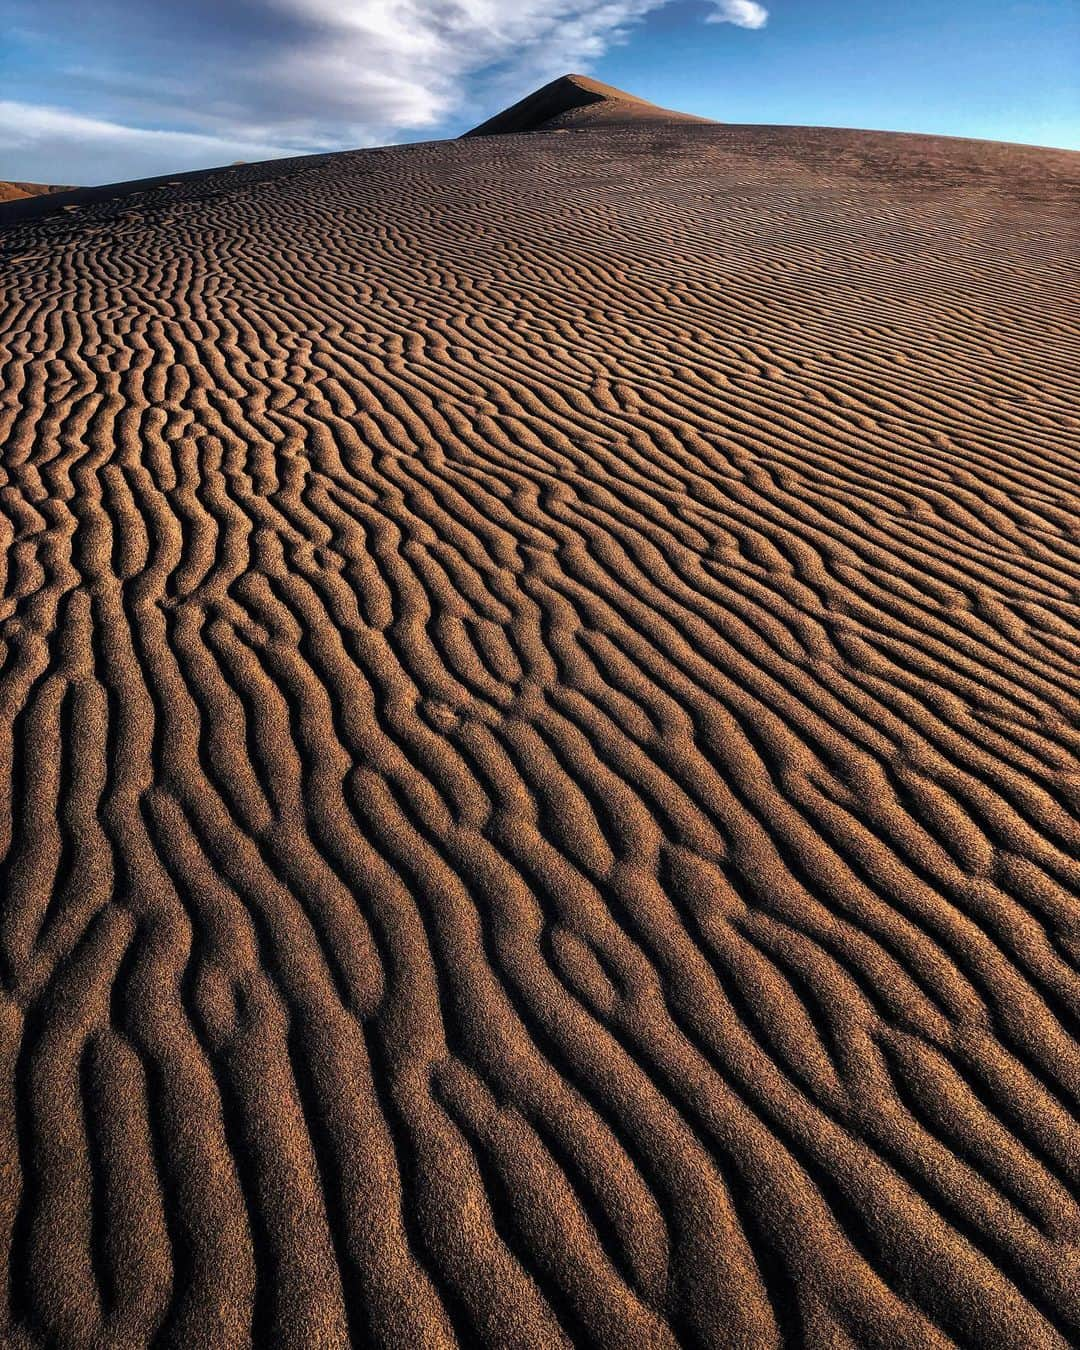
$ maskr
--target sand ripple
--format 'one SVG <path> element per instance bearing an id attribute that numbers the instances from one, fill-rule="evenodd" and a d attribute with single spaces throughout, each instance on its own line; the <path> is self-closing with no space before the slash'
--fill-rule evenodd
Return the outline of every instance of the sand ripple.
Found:
<path id="1" fill-rule="evenodd" d="M 1080 355 L 1068 196 L 1077 156 L 925 139 L 783 129 L 694 128 L 498 138 L 235 169 L 148 189 L 85 196 L 0 234 L 0 997 L 1 1339 L 6 1346 L 386 1346 L 1063 1347 L 1079 1334 L 1077 1165 L 1078 615 L 1080 411 L 1066 375 Z"/>

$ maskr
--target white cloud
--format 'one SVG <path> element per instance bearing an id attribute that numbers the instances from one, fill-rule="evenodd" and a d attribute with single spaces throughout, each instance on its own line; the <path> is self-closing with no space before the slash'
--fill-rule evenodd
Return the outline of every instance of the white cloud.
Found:
<path id="1" fill-rule="evenodd" d="M 714 0 L 716 11 L 705 20 L 710 23 L 730 23 L 740 27 L 758 29 L 766 25 L 769 10 L 754 0 Z"/>
<path id="2" fill-rule="evenodd" d="M 13 101 L 0 122 L 0 177 L 45 181 L 103 182 L 223 162 L 399 140 L 403 132 L 445 132 L 482 120 L 536 85 L 570 70 L 588 70 L 644 17 L 672 0 L 258 0 L 155 0 L 97 0 L 110 14 L 106 67 L 94 72 L 86 56 L 100 39 L 102 17 L 96 6 L 72 7 L 69 0 L 36 0 L 41 32 L 59 32 L 72 56 L 68 80 L 41 88 L 41 108 Z M 716 0 L 712 20 L 760 28 L 768 13 L 753 0 Z M 60 101 L 95 115 L 62 111 Z M 166 131 L 141 130 L 137 124 L 171 128 Z M 9 99 L 26 97 L 8 86 Z"/>
<path id="3" fill-rule="evenodd" d="M 308 109 L 333 101 L 339 116 L 346 114 L 358 129 L 433 127 L 467 104 L 469 82 L 481 72 L 499 68 L 498 95 L 511 88 L 518 97 L 529 80 L 552 78 L 575 66 L 595 61 L 647 13 L 663 6 L 666 0 L 502 0 L 273 0 L 276 10 L 307 29 L 306 42 L 284 44 L 267 72 L 284 106 Z"/>

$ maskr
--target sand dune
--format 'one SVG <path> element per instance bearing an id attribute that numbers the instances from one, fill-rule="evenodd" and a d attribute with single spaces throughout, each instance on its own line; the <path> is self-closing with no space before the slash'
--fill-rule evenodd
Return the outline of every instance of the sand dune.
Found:
<path id="1" fill-rule="evenodd" d="M 1076 155 L 1007 146 L 865 133 L 642 122 L 635 128 L 493 136 L 236 169 L 80 197 L 1 233 L 0 973 L 3 981 L 0 1236 L 7 1272 L 0 1341 L 10 1347 L 390 1346 L 1065 1347 L 1078 1336 L 1077 936 L 1078 498 Z"/>
<path id="2" fill-rule="evenodd" d="M 0 181 L 0 204 L 37 196 L 70 191 L 69 187 L 22 182 Z"/>
<path id="3" fill-rule="evenodd" d="M 645 123 L 659 124 L 704 123 L 709 120 L 659 107 L 642 99 L 582 75 L 569 74 L 553 81 L 466 133 L 466 137 L 552 130 L 575 130 L 640 126 Z"/>

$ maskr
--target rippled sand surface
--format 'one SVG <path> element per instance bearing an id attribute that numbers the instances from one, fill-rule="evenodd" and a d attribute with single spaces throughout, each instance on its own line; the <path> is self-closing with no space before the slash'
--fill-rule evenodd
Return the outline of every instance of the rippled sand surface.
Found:
<path id="1" fill-rule="evenodd" d="M 215 171 L 163 185 L 65 197 L 0 229 L 0 1233 L 4 1347 L 781 1347 L 1064 1347 L 1080 1335 L 1076 1190 L 1080 426 L 1074 193 L 1080 156 L 1012 147 L 867 133 L 687 125 L 481 138 Z"/>

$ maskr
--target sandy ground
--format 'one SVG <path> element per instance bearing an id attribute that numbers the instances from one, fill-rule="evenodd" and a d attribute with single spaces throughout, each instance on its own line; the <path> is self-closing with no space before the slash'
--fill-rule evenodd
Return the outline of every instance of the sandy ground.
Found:
<path id="1" fill-rule="evenodd" d="M 46 194 L 72 191 L 69 187 L 24 182 L 0 181 L 0 204 Z"/>
<path id="2" fill-rule="evenodd" d="M 4 1347 L 663 1347 L 1064 1347 L 1078 1334 L 1077 1003 L 1078 442 L 1074 155 L 1004 146 L 847 132 L 690 125 L 490 137 L 239 169 L 72 199 L 0 232 L 0 1240 Z"/>

